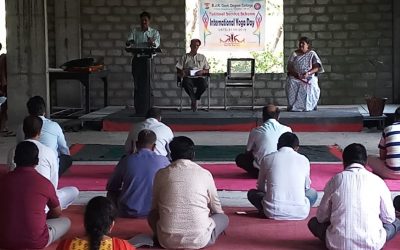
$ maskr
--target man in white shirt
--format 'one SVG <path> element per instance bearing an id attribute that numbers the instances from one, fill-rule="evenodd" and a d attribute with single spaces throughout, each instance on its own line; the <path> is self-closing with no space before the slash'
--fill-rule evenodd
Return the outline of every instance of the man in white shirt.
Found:
<path id="1" fill-rule="evenodd" d="M 287 126 L 283 125 L 278 122 L 280 112 L 279 108 L 271 104 L 264 107 L 262 111 L 263 122 L 265 122 L 260 126 L 255 128 L 250 132 L 246 148 L 246 152 L 238 155 L 235 159 L 237 166 L 247 171 L 252 177 L 257 178 L 260 166 L 261 161 L 263 157 L 277 150 L 277 146 L 278 140 L 281 135 L 286 132 L 292 132 L 291 128 Z"/>
<path id="2" fill-rule="evenodd" d="M 53 150 L 40 142 L 39 141 L 43 124 L 43 120 L 37 116 L 27 116 L 23 122 L 23 131 L 26 137 L 25 140 L 32 142 L 36 145 L 39 150 L 39 162 L 35 168 L 37 172 L 47 179 L 52 183 L 54 187 L 62 209 L 66 209 L 70 205 L 76 200 L 79 194 L 79 190 L 75 187 L 71 186 L 58 189 L 59 173 L 58 159 L 56 155 Z M 16 168 L 14 161 L 14 154 L 15 148 L 10 150 L 8 158 L 8 162 L 9 170 L 12 171 Z"/>
<path id="3" fill-rule="evenodd" d="M 400 107 L 395 110 L 394 116 L 395 122 L 391 125 L 386 127 L 383 132 L 378 146 L 379 150 L 379 157 L 372 155 L 368 156 L 368 164 L 372 169 L 374 173 L 380 176 L 385 179 L 400 179 L 400 121 Z"/>
<path id="4" fill-rule="evenodd" d="M 30 115 L 35 116 L 39 116 L 43 121 L 43 125 L 40 136 L 39 141 L 43 144 L 52 149 L 57 156 L 59 161 L 59 177 L 72 165 L 72 159 L 62 130 L 58 123 L 52 121 L 44 117 L 46 108 L 44 99 L 39 96 L 34 96 L 29 99 L 27 103 L 27 108 Z M 17 132 L 17 144 L 25 139 L 25 136 L 23 132 L 22 125 Z"/>
<path id="5" fill-rule="evenodd" d="M 395 215 L 395 210 L 391 198 L 391 194 L 388 188 L 382 179 L 365 169 L 367 158 L 366 150 L 364 146 L 358 143 L 354 143 L 347 146 L 343 152 L 343 160 L 344 170 L 332 177 L 325 187 L 323 196 L 317 212 L 317 216 L 312 218 L 308 223 L 308 227 L 313 234 L 325 243 L 328 249 L 382 249 L 386 241 L 391 240 L 400 229 L 400 222 Z"/>
<path id="6" fill-rule="evenodd" d="M 202 42 L 198 39 L 192 39 L 190 43 L 190 52 L 183 55 L 180 61 L 176 64 L 177 72 L 178 76 L 182 79 L 182 85 L 188 95 L 191 99 L 191 107 L 193 111 L 197 111 L 197 106 L 202 94 L 204 93 L 208 86 L 207 82 L 204 76 L 209 75 L 209 65 L 205 56 L 202 54 L 197 53 L 197 52 Z M 193 89 L 196 88 L 196 91 Z"/>
<path id="7" fill-rule="evenodd" d="M 148 77 L 152 77 L 146 73 L 149 68 L 151 68 L 152 62 L 151 58 L 147 55 L 142 55 L 134 54 L 132 58 L 132 74 L 134 81 L 134 102 L 135 110 L 137 114 L 144 114 L 151 107 L 153 102 L 152 87 L 149 83 Z M 145 11 L 140 14 L 140 28 L 136 28 L 132 29 L 128 37 L 126 44 L 127 47 L 144 48 L 158 48 L 160 45 L 160 36 L 159 32 L 155 29 L 150 27 L 151 15 Z"/>
<path id="8" fill-rule="evenodd" d="M 248 200 L 259 210 L 260 214 L 264 215 L 268 218 L 279 220 L 303 220 L 308 216 L 311 206 L 316 202 L 318 195 L 316 191 L 310 187 L 311 182 L 310 177 L 310 162 L 306 157 L 298 153 L 299 144 L 299 140 L 297 136 L 289 131 L 280 136 L 278 143 L 278 151 L 270 154 L 264 157 L 261 163 L 257 184 L 257 189 L 251 189 L 248 193 Z"/>
<path id="9" fill-rule="evenodd" d="M 156 142 L 156 146 L 154 150 L 158 155 L 169 156 L 168 149 L 168 144 L 172 140 L 174 136 L 172 130 L 168 126 L 161 122 L 161 109 L 157 108 L 150 108 L 146 115 L 146 119 L 142 122 L 133 125 L 131 129 L 125 142 L 125 150 L 126 156 L 136 152 L 136 145 L 138 133 L 144 129 L 152 130 L 156 135 L 157 139 Z"/>
<path id="10" fill-rule="evenodd" d="M 229 222 L 228 216 L 224 214 L 213 178 L 210 172 L 193 162 L 194 154 L 194 143 L 190 138 L 183 136 L 179 136 L 174 138 L 170 144 L 172 163 L 165 168 L 159 170 L 154 178 L 153 191 L 152 209 L 148 217 L 148 222 L 160 244 L 165 248 L 170 249 L 186 248 L 191 249 L 199 249 L 214 244 L 219 235 L 225 230 Z"/>

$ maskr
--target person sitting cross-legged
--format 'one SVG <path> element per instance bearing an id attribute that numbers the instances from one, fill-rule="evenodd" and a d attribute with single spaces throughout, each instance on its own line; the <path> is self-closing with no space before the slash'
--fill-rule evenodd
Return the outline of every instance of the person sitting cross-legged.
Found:
<path id="1" fill-rule="evenodd" d="M 311 182 L 310 177 L 310 162 L 306 157 L 298 153 L 299 143 L 298 137 L 294 133 L 286 132 L 279 137 L 278 144 L 278 151 L 268 155 L 262 159 L 257 184 L 257 189 L 251 189 L 248 193 L 248 200 L 259 210 L 260 214 L 264 215 L 268 218 L 279 220 L 302 220 L 306 218 L 310 212 L 310 208 L 316 201 L 318 196 L 316 191 L 310 187 Z"/>
<path id="2" fill-rule="evenodd" d="M 263 107 L 262 112 L 263 124 L 251 130 L 249 135 L 247 144 L 246 148 L 246 152 L 240 154 L 236 157 L 235 161 L 237 166 L 243 169 L 249 173 L 253 178 L 257 178 L 258 176 L 261 161 L 263 157 L 277 150 L 277 146 L 278 140 L 281 135 L 286 132 L 292 132 L 291 128 L 282 124 L 278 122 L 280 112 L 279 108 L 271 104 Z"/>
<path id="3" fill-rule="evenodd" d="M 39 150 L 35 143 L 28 141 L 23 141 L 18 144 L 15 151 L 15 157 L 16 169 L 2 176 L 0 180 L 0 199 L 2 203 L 0 207 L 0 249 L 40 249 L 45 248 L 65 234 L 69 230 L 71 223 L 69 219 L 61 216 L 61 211 L 60 204 L 53 186 L 51 182 L 37 172 L 35 168 L 39 161 Z M 46 204 L 49 210 L 46 215 L 45 211 Z"/>
<path id="4" fill-rule="evenodd" d="M 35 116 L 39 116 L 43 120 L 43 124 L 39 141 L 43 144 L 52 149 L 57 156 L 59 161 L 59 177 L 72 165 L 72 159 L 70 155 L 69 149 L 66 142 L 64 134 L 59 124 L 45 117 L 46 105 L 44 99 L 40 96 L 34 96 L 29 99 L 26 105 L 28 110 L 29 114 Z M 22 141 L 26 138 L 23 132 L 22 125 L 17 131 L 16 140 L 17 138 L 17 143 Z"/>
<path id="5" fill-rule="evenodd" d="M 150 213 L 154 177 L 157 171 L 165 167 L 170 164 L 169 160 L 165 156 L 159 155 L 154 152 L 156 145 L 156 135 L 152 130 L 144 129 L 138 133 L 136 145 L 137 152 L 126 156 L 120 160 L 109 180 L 106 188 L 108 192 L 107 196 L 116 204 L 120 217 L 141 217 L 146 216 Z"/>
<path id="6" fill-rule="evenodd" d="M 367 153 L 364 146 L 358 143 L 354 143 L 347 146 L 343 152 L 343 160 L 344 170 L 332 177 L 326 185 L 324 190 L 324 194 L 318 208 L 316 217 L 311 218 L 308 224 L 310 231 L 318 238 L 325 243 L 328 249 L 382 249 L 385 243 L 393 238 L 400 229 L 400 221 L 396 218 L 394 205 L 391 199 L 391 193 L 383 180 L 374 174 L 365 169 L 367 158 Z"/>
<path id="7" fill-rule="evenodd" d="M 134 124 L 131 129 L 125 142 L 125 154 L 128 155 L 136 152 L 136 145 L 138 134 L 141 130 L 146 129 L 152 130 L 157 136 L 156 145 L 154 149 L 154 152 L 160 155 L 169 157 L 168 146 L 169 142 L 173 139 L 174 136 L 172 130 L 168 126 L 161 122 L 162 116 L 161 109 L 152 107 L 148 110 L 146 115 L 146 119 L 144 121 Z"/>
<path id="8" fill-rule="evenodd" d="M 229 222 L 228 216 L 224 214 L 213 178 L 210 172 L 193 162 L 194 156 L 194 143 L 190 138 L 183 136 L 179 136 L 174 138 L 169 145 L 171 152 L 172 163 L 168 166 L 158 171 L 154 179 L 152 209 L 148 217 L 149 224 L 161 246 L 170 249 L 182 248 L 197 249 L 209 246 L 215 243 L 218 237 L 226 228 Z"/>
<path id="9" fill-rule="evenodd" d="M 23 122 L 23 130 L 27 141 L 33 142 L 38 147 L 39 151 L 39 163 L 35 168 L 38 172 L 52 183 L 56 191 L 57 196 L 59 199 L 61 208 L 65 209 L 75 201 L 79 195 L 79 191 L 76 187 L 70 186 L 65 187 L 58 189 L 59 175 L 59 164 L 58 159 L 53 150 L 41 143 L 39 140 L 43 123 L 43 121 L 40 117 L 36 116 L 27 116 Z M 8 166 L 10 171 L 14 170 L 15 164 L 13 160 L 14 152 L 15 148 L 12 148 L 9 153 L 8 160 Z"/>
<path id="10" fill-rule="evenodd" d="M 400 179 L 400 159 L 399 155 L 400 149 L 400 106 L 395 110 L 394 117 L 394 123 L 391 125 L 386 127 L 383 132 L 378 146 L 379 148 L 379 157 L 372 155 L 368 156 L 368 164 L 372 169 L 374 173 L 385 179 Z"/>
<path id="11" fill-rule="evenodd" d="M 57 250 L 135 250 L 135 248 L 125 240 L 114 237 L 106 236 L 112 232 L 117 213 L 113 204 L 108 198 L 101 196 L 96 196 L 90 200 L 86 206 L 84 216 L 84 226 L 86 234 L 82 237 L 77 237 L 63 240 L 57 245 Z"/>

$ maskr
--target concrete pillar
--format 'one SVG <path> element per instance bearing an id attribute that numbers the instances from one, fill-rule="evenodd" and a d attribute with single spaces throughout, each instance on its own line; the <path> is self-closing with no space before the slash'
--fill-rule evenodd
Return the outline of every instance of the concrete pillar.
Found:
<path id="1" fill-rule="evenodd" d="M 393 103 L 400 103 L 400 1 L 397 0 L 393 0 Z"/>
<path id="2" fill-rule="evenodd" d="M 12 127 L 22 122 L 23 118 L 27 114 L 26 103 L 29 98 L 36 95 L 42 96 L 48 103 L 49 97 L 47 66 L 48 51 L 47 42 L 46 0 L 15 0 L 11 1 L 6 1 L 7 51 L 8 81 L 8 103 L 9 125 Z"/>
<path id="3" fill-rule="evenodd" d="M 56 65 L 59 66 L 70 60 L 81 58 L 81 41 L 80 18 L 80 0 L 69 1 L 67 0 L 54 0 L 55 18 L 55 41 Z M 77 81 L 72 81 L 66 80 L 64 81 L 57 81 L 56 92 L 57 106 L 72 107 L 81 107 L 81 84 Z"/>

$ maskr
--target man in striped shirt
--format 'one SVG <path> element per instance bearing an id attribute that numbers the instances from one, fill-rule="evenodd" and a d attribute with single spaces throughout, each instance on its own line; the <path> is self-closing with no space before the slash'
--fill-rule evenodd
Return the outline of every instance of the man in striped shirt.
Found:
<path id="1" fill-rule="evenodd" d="M 308 224 L 310 231 L 321 240 L 324 241 L 328 249 L 382 249 L 386 241 L 392 239 L 400 229 L 400 222 L 396 217 L 390 191 L 382 179 L 365 169 L 367 158 L 366 150 L 364 146 L 360 144 L 353 143 L 346 147 L 343 152 L 343 157 L 344 171 L 337 174 L 328 182 L 324 190 L 324 194 L 317 212 L 317 216 L 312 218 Z"/>
<path id="2" fill-rule="evenodd" d="M 385 128 L 378 146 L 379 148 L 379 157 L 375 156 L 368 156 L 368 164 L 372 169 L 374 173 L 386 179 L 400 179 L 400 107 L 395 110 L 395 122 L 391 125 Z"/>

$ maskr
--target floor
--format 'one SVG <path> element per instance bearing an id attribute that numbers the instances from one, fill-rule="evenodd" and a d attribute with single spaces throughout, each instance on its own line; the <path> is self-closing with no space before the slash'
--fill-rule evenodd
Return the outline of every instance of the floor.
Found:
<path id="1" fill-rule="evenodd" d="M 343 148 L 349 144 L 355 142 L 363 144 L 366 147 L 369 154 L 378 154 L 378 150 L 377 145 L 379 141 L 382 131 L 374 127 L 370 128 L 365 128 L 360 132 L 300 132 L 296 133 L 300 140 L 300 145 L 331 145 L 336 144 Z M 197 145 L 245 145 L 247 141 L 248 132 L 228 132 L 217 131 L 213 132 L 178 132 L 174 135 L 184 135 L 190 137 Z M 65 132 L 67 142 L 69 145 L 77 143 L 90 144 L 124 144 L 125 140 L 127 136 L 127 132 L 107 132 L 84 129 L 82 129 L 77 132 Z M 233 191 L 221 191 L 219 193 L 223 206 L 233 206 L 244 207 L 251 206 L 247 200 L 245 192 Z M 0 163 L 6 163 L 9 149 L 15 145 L 15 137 L 0 137 Z M 92 197 L 96 195 L 104 195 L 106 192 L 81 192 L 80 197 L 76 204 L 84 204 Z M 396 107 L 395 105 L 387 105 L 384 112 L 393 113 Z M 360 113 L 365 115 L 365 105 L 358 105 Z M 354 106 L 343 106 L 343 108 L 354 107 Z M 319 198 L 323 194 L 319 192 Z M 318 201 L 315 206 L 319 205 Z"/>

